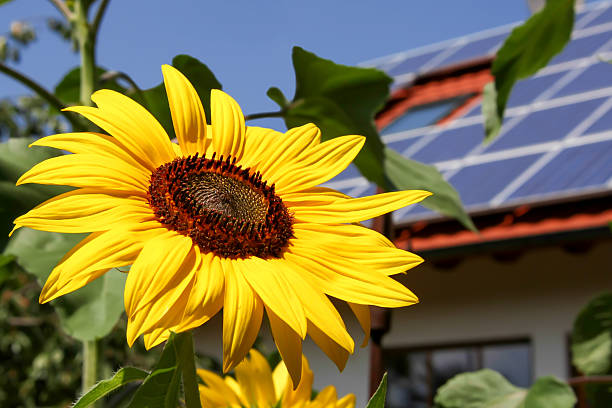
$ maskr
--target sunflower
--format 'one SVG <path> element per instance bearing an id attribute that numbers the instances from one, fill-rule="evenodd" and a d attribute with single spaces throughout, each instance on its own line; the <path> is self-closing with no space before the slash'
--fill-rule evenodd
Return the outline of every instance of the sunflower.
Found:
<path id="1" fill-rule="evenodd" d="M 235 367 L 235 378 L 230 376 L 222 377 L 208 370 L 198 369 L 197 372 L 205 385 L 199 385 L 201 402 L 203 407 L 219 408 L 239 408 L 243 407 L 264 408 L 272 407 L 293 408 L 355 408 L 355 394 L 349 394 L 339 399 L 335 387 L 327 386 L 311 400 L 314 376 L 309 367 L 307 359 L 302 356 L 302 367 L 301 380 L 298 386 L 294 389 L 284 362 L 280 362 L 273 371 L 264 357 L 256 349 L 251 349 L 249 356 Z"/>
<path id="2" fill-rule="evenodd" d="M 76 189 L 52 198 L 15 220 L 15 229 L 23 226 L 46 231 L 90 234 L 63 257 L 48 278 L 39 298 L 44 303 L 75 290 L 115 268 L 130 265 L 124 292 L 125 311 L 128 317 L 127 340 L 131 346 L 141 334 L 148 349 L 166 340 L 171 331 L 181 332 L 200 326 L 223 308 L 223 368 L 227 372 L 244 358 L 256 338 L 265 309 L 277 347 L 296 384 L 300 379 L 302 339 L 308 334 L 342 370 L 355 345 L 328 296 L 347 301 L 368 334 L 369 330 L 369 305 L 400 307 L 418 302 L 414 294 L 388 275 L 401 273 L 423 261 L 418 256 L 396 248 L 385 237 L 357 223 L 422 200 L 431 193 L 418 190 L 386 193 L 357 199 L 319 185 L 344 170 L 363 146 L 365 137 L 351 135 L 320 142 L 320 130 L 311 123 L 282 133 L 264 128 L 245 126 L 243 114 L 236 101 L 218 89 L 210 91 L 211 125 L 207 124 L 205 113 L 195 89 L 179 71 L 168 65 L 162 67 L 177 144 L 172 142 L 160 124 L 145 108 L 126 96 L 110 90 L 99 90 L 91 96 L 97 107 L 77 106 L 66 109 L 84 116 L 111 135 L 87 132 L 58 134 L 39 139 L 31 145 L 52 147 L 74 153 L 41 161 L 21 177 L 16 184 L 35 183 L 72 186 Z"/>

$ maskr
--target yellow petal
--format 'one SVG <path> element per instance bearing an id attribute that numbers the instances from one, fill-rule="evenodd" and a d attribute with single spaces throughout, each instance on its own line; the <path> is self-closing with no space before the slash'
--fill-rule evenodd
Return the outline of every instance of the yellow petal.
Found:
<path id="1" fill-rule="evenodd" d="M 283 138 L 283 134 L 275 130 L 266 128 L 246 126 L 244 153 L 239 163 L 244 168 L 252 168 L 254 173 L 256 171 L 261 171 L 261 166 L 265 166 L 272 151 L 276 151 L 275 140 L 277 144 Z"/>
<path id="2" fill-rule="evenodd" d="M 310 123 L 296 128 L 291 129 L 284 134 L 275 131 L 255 133 L 254 136 L 248 135 L 249 139 L 247 143 L 249 154 L 262 158 L 256 169 L 261 172 L 265 179 L 270 180 L 270 183 L 274 183 L 285 173 L 287 168 L 293 164 L 304 155 L 308 155 L 309 150 L 318 144 L 320 137 L 320 131 L 314 124 Z M 251 149 L 252 139 L 256 139 L 256 145 Z"/>
<path id="3" fill-rule="evenodd" d="M 314 401 L 322 407 L 334 407 L 336 403 L 337 399 L 337 393 L 335 387 L 330 385 L 326 387 L 317 394 Z"/>
<path id="4" fill-rule="evenodd" d="M 346 232 L 350 232 L 350 228 L 343 232 L 342 228 L 338 228 L 340 233 L 335 232 L 332 228 L 324 228 L 319 224 L 303 224 L 295 224 L 295 236 L 312 243 L 320 243 L 319 247 L 324 251 L 333 253 L 359 265 L 367 267 L 389 276 L 394 274 L 403 273 L 424 261 L 420 256 L 394 247 L 390 241 L 381 239 L 382 235 L 367 233 L 365 228 L 359 227 L 363 231 L 352 231 L 356 234 L 361 233 L 360 235 L 354 235 L 349 248 L 346 244 L 347 240 Z"/>
<path id="5" fill-rule="evenodd" d="M 225 93 L 214 88 L 211 92 L 211 111 L 212 141 L 214 149 L 218 158 L 221 154 L 224 158 L 231 156 L 240 161 L 244 150 L 245 138 L 246 133 L 244 119 L 241 109 L 235 100 Z"/>
<path id="6" fill-rule="evenodd" d="M 349 394 L 338 400 L 336 404 L 336 408 L 354 408 L 356 403 L 356 398 L 354 394 Z"/>
<path id="7" fill-rule="evenodd" d="M 144 198 L 132 195 L 128 192 L 106 192 L 96 189 L 78 189 L 57 196 L 39 205 L 14 221 L 17 227 L 23 226 L 46 231 L 70 233 L 79 233 L 109 230 L 122 225 L 138 224 L 142 222 L 155 220 L 154 215 Z"/>
<path id="8" fill-rule="evenodd" d="M 194 283 L 189 295 L 184 314 L 180 328 L 181 331 L 200 326 L 214 316 L 223 307 L 224 279 L 223 270 L 221 266 L 221 261 L 218 257 L 211 253 L 201 254 L 201 262 L 194 271 Z M 199 247 L 193 249 L 199 252 Z"/>
<path id="9" fill-rule="evenodd" d="M 338 191 L 328 188 L 318 186 L 320 187 L 312 187 L 298 192 L 288 193 L 284 193 L 282 196 L 283 203 L 288 207 L 294 207 L 292 206 L 303 207 L 313 205 L 328 205 L 336 202 L 339 200 L 349 199 L 352 198 Z"/>
<path id="10" fill-rule="evenodd" d="M 263 314 L 263 305 L 261 300 L 249 285 L 242 274 L 234 270 L 232 260 L 223 259 L 222 264 L 225 274 L 225 299 L 223 313 L 223 371 L 227 372 L 243 360 L 256 338 L 260 328 Z"/>
<path id="11" fill-rule="evenodd" d="M 400 283 L 381 273 L 366 267 L 358 268 L 355 263 L 331 252 L 326 252 L 315 246 L 316 242 L 305 246 L 300 240 L 295 240 L 283 257 L 289 261 L 297 268 L 303 271 L 304 275 L 313 280 L 325 293 L 343 300 L 354 303 L 376 305 L 383 307 L 399 307 L 411 305 L 418 301 L 417 297 Z"/>
<path id="12" fill-rule="evenodd" d="M 418 202 L 431 195 L 430 192 L 419 190 L 409 190 L 407 191 L 389 192 L 365 197 L 344 199 L 323 205 L 307 205 L 301 206 L 295 203 L 291 208 L 295 213 L 295 218 L 300 221 L 306 222 L 323 223 L 349 223 L 367 220 L 378 216 Z"/>
<path id="13" fill-rule="evenodd" d="M 228 386 L 226 382 L 218 375 L 208 370 L 198 369 L 197 373 L 207 386 L 200 385 L 200 393 L 206 402 L 203 406 L 207 406 L 220 407 L 222 406 L 241 407 L 241 401 L 232 388 Z"/>
<path id="14" fill-rule="evenodd" d="M 298 334 L 283 320 L 274 313 L 270 308 L 266 306 L 266 310 L 270 324 L 273 337 L 278 350 L 287 368 L 293 384 L 293 389 L 296 389 L 300 382 L 302 370 L 302 340 Z"/>
<path id="15" fill-rule="evenodd" d="M 302 407 L 308 403 L 312 395 L 312 388 L 314 380 L 314 376 L 306 358 L 302 355 L 302 374 L 300 382 L 296 389 L 294 391 L 292 384 L 289 379 L 287 370 L 283 362 L 279 363 L 285 373 L 285 391 L 282 398 L 281 407 Z"/>
<path id="16" fill-rule="evenodd" d="M 264 260 L 257 257 L 252 257 L 245 260 L 240 260 L 235 262 L 236 272 L 242 274 L 246 280 L 259 296 L 266 306 L 275 312 L 275 314 L 292 328 L 303 339 L 306 334 L 306 318 L 301 303 L 295 300 L 300 298 L 296 292 L 284 275 L 284 265 L 282 261 L 274 259 L 270 259 Z"/>
<path id="17" fill-rule="evenodd" d="M 177 281 L 181 281 L 188 272 L 183 269 L 183 265 L 192 266 L 191 263 L 186 263 L 193 244 L 190 238 L 180 235 L 173 231 L 167 230 L 146 243 L 143 249 L 129 271 L 126 283 L 124 296 L 125 308 L 128 317 L 132 317 L 138 310 L 147 305 L 161 293 L 167 289 L 169 290 L 176 285 Z"/>
<path id="18" fill-rule="evenodd" d="M 350 353 L 344 348 L 335 342 L 321 330 L 309 322 L 308 329 L 308 334 L 317 345 L 336 365 L 341 372 L 346 365 Z"/>
<path id="19" fill-rule="evenodd" d="M 331 338 L 349 352 L 352 353 L 354 349 L 354 343 L 347 331 L 344 323 L 339 313 L 324 293 L 310 282 L 303 278 L 298 271 L 290 267 L 284 267 L 282 273 L 289 282 L 291 287 L 297 288 L 295 302 L 301 303 L 304 309 L 305 315 L 310 322 L 322 330 Z"/>
<path id="20" fill-rule="evenodd" d="M 104 156 L 89 154 L 69 154 L 48 159 L 36 165 L 20 177 L 16 184 L 32 183 L 58 185 L 64 185 L 76 187 L 86 187 L 127 191 L 137 195 L 145 196 L 150 183 L 139 171 L 134 171 L 134 167 L 121 160 L 114 160 Z"/>
<path id="21" fill-rule="evenodd" d="M 125 228 L 118 228 L 110 231 L 91 234 L 67 253 L 58 264 L 51 273 L 41 292 L 40 302 L 45 303 L 62 295 L 76 290 L 105 273 L 108 269 L 132 264 L 142 249 L 143 243 L 163 230 L 157 222 L 147 222 L 129 229 Z"/>
<path id="22" fill-rule="evenodd" d="M 113 136 L 135 156 L 140 158 L 151 171 L 163 164 L 171 161 L 176 157 L 172 148 L 170 140 L 164 129 L 150 113 L 140 105 L 129 98 L 117 92 L 109 90 L 99 90 L 92 95 L 92 99 L 99 107 L 74 106 L 65 109 L 82 115 L 105 130 Z"/>
<path id="23" fill-rule="evenodd" d="M 200 98 L 195 89 L 186 77 L 179 71 L 175 68 L 169 65 L 163 65 L 162 69 L 165 87 L 168 98 L 174 129 L 182 151 L 185 156 L 194 154 L 199 152 L 200 156 L 206 152 L 206 116 Z"/>
<path id="24" fill-rule="evenodd" d="M 153 278 L 146 295 L 132 313 L 128 314 L 128 342 L 130 346 L 136 338 L 141 334 L 147 333 L 159 328 L 166 328 L 178 332 L 175 327 L 183 324 L 182 319 L 189 295 L 192 290 L 195 279 L 195 270 L 200 265 L 199 252 L 192 248 L 179 264 L 170 265 L 162 270 L 164 278 L 168 278 L 168 283 L 164 284 Z M 128 279 L 136 267 L 136 280 L 139 273 L 149 273 L 154 275 L 155 271 L 148 269 L 140 269 L 138 258 L 128 274 Z M 171 240 L 164 240 L 167 246 L 175 243 Z M 151 245 L 147 244 L 143 252 L 148 251 Z M 176 258 L 180 259 L 180 251 Z M 126 281 L 126 291 L 128 290 Z M 154 244 L 156 240 L 150 243 Z"/>
<path id="25" fill-rule="evenodd" d="M 110 157 L 115 159 L 119 159 L 131 165 L 145 177 L 150 177 L 150 171 L 143 160 L 132 153 L 114 138 L 110 136 L 98 133 L 86 132 L 79 132 L 77 133 L 70 133 L 58 134 L 44 137 L 33 142 L 30 146 L 45 146 L 63 150 L 78 154 L 95 154 Z"/>
<path id="26" fill-rule="evenodd" d="M 244 359 L 235 369 L 236 378 L 241 389 L 248 402 L 248 406 L 253 407 L 270 407 L 274 406 L 277 400 L 275 395 L 271 369 L 266 359 L 258 352 L 254 348 L 249 352 L 250 358 Z"/>
<path id="27" fill-rule="evenodd" d="M 367 346 L 369 340 L 370 334 L 371 324 L 370 307 L 367 305 L 356 304 L 348 301 L 348 304 L 358 320 L 363 330 L 365 335 L 364 340 L 361 347 Z"/>
<path id="28" fill-rule="evenodd" d="M 316 186 L 332 178 L 344 170 L 352 161 L 359 152 L 365 141 L 364 136 L 355 136 L 351 135 L 338 137 L 320 144 L 315 148 L 308 150 L 308 154 L 303 156 L 300 160 L 287 166 L 283 169 L 283 173 L 274 179 L 277 191 L 281 194 L 295 192 Z"/>

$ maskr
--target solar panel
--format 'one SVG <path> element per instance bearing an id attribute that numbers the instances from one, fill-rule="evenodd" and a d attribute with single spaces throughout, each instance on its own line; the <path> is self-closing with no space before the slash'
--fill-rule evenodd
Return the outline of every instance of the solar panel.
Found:
<path id="1" fill-rule="evenodd" d="M 563 76 L 566 74 L 564 72 L 548 75 L 531 78 L 527 80 L 519 81 L 514 87 L 507 104 L 507 108 L 530 104 L 545 91 L 547 90 Z"/>
<path id="2" fill-rule="evenodd" d="M 595 18 L 589 22 L 586 26 L 587 27 L 593 27 L 602 24 L 609 23 L 612 19 L 612 8 L 609 8 L 605 10 Z"/>
<path id="3" fill-rule="evenodd" d="M 607 31 L 602 33 L 576 39 L 572 40 L 564 49 L 560 54 L 553 58 L 549 65 L 552 65 L 577 59 L 591 57 L 612 38 L 612 31 Z M 606 50 L 610 48 L 609 46 L 604 47 Z"/>
<path id="4" fill-rule="evenodd" d="M 475 147 L 481 144 L 483 140 L 483 127 L 480 123 L 475 125 L 449 129 L 441 132 L 436 138 L 415 153 L 411 158 L 415 160 L 427 163 L 433 163 L 462 157 Z"/>
<path id="5" fill-rule="evenodd" d="M 449 179 L 450 183 L 456 188 L 460 195 L 465 206 L 485 205 L 519 174 L 536 161 L 542 155 L 538 154 L 524 156 L 491 162 L 472 166 L 465 167 Z"/>
<path id="6" fill-rule="evenodd" d="M 434 51 L 423 54 L 405 58 L 404 60 L 400 62 L 392 68 L 386 72 L 391 76 L 395 76 L 408 73 L 417 72 L 423 66 L 439 53 L 439 51 Z"/>
<path id="7" fill-rule="evenodd" d="M 437 66 L 445 66 L 481 57 L 484 57 L 493 55 L 497 49 L 502 43 L 509 33 L 505 31 L 505 33 L 492 36 L 469 42 L 462 46 L 455 52 L 451 54 L 440 62 L 435 65 Z"/>
<path id="8" fill-rule="evenodd" d="M 436 165 L 459 192 L 467 210 L 497 208 L 522 202 L 529 202 L 605 189 L 612 191 L 612 64 L 597 61 L 600 52 L 612 52 L 612 1 L 596 4 L 587 4 L 577 16 L 572 40 L 561 54 L 536 76 L 517 82 L 509 99 L 501 136 L 488 146 L 481 145 L 484 135 L 480 106 L 476 106 L 464 116 L 439 128 L 432 124 L 438 119 L 435 112 L 415 111 L 383 131 L 388 146 L 416 160 Z M 398 54 L 375 62 L 392 68 L 388 72 L 393 75 L 415 73 L 423 69 L 436 69 L 486 55 L 500 44 L 511 28 L 503 27 L 498 29 L 436 44 L 398 62 Z M 346 180 L 338 186 L 353 195 L 372 194 L 376 187 L 358 177 L 356 169 L 352 168 L 331 182 Z M 422 206 L 413 206 L 394 212 L 395 221 L 410 221 L 438 216 Z"/>
<path id="9" fill-rule="evenodd" d="M 387 142 L 387 146 L 393 149 L 398 152 L 403 152 L 410 148 L 418 141 L 419 141 L 420 137 L 413 137 L 404 139 L 388 143 Z"/>
<path id="10" fill-rule="evenodd" d="M 612 130 L 612 110 L 609 110 L 604 114 L 596 121 L 590 126 L 586 130 L 583 134 L 587 135 L 589 134 L 607 131 Z"/>
<path id="11" fill-rule="evenodd" d="M 534 112 L 528 115 L 514 127 L 496 139 L 490 146 L 485 149 L 486 152 L 498 151 L 546 142 L 560 139 L 564 137 L 573 129 L 578 125 L 603 102 L 604 98 L 600 98 L 595 100 L 589 100 L 577 103 L 572 103 L 557 107 Z"/>
<path id="12" fill-rule="evenodd" d="M 565 96 L 584 92 L 608 87 L 612 87 L 612 64 L 605 62 L 598 62 L 589 67 L 571 82 L 566 85 L 557 92 L 555 96 Z"/>
<path id="13" fill-rule="evenodd" d="M 590 188 L 598 186 L 604 186 L 612 176 L 612 140 L 573 147 L 564 150 L 559 154 L 510 196 L 513 199 L 535 195 L 540 195 L 571 190 L 577 190 Z"/>

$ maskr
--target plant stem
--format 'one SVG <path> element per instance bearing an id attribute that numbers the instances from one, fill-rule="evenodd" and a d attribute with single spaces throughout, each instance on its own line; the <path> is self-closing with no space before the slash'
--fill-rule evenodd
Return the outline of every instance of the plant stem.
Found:
<path id="1" fill-rule="evenodd" d="M 97 340 L 92 340 L 83 342 L 83 362 L 82 385 L 82 390 L 84 394 L 87 391 L 97 383 L 98 350 L 97 344 L 98 346 Z"/>
<path id="2" fill-rule="evenodd" d="M 99 32 L 99 27 L 104 16 L 106 10 L 110 1 L 111 0 L 102 0 L 100 6 L 99 6 L 92 23 L 91 28 L 92 33 L 94 40 L 97 38 L 98 30 Z"/>
<path id="3" fill-rule="evenodd" d="M 75 131 L 82 129 L 83 127 L 77 120 L 73 114 L 62 110 L 65 107 L 59 99 L 35 81 L 20 72 L 13 69 L 2 63 L 0 63 L 0 71 L 26 86 L 35 92 L 42 98 L 52 107 L 58 110 L 71 124 Z"/>
<path id="4" fill-rule="evenodd" d="M 79 48 L 81 64 L 80 93 L 80 100 L 83 105 L 92 105 L 90 98 L 95 88 L 95 45 L 94 34 L 87 19 L 87 5 L 85 0 L 75 0 L 74 6 L 75 14 L 74 20 L 75 24 L 75 32 Z"/>
<path id="5" fill-rule="evenodd" d="M 263 118 L 278 117 L 282 117 L 284 113 L 284 111 L 276 111 L 272 112 L 264 112 L 246 115 L 244 120 L 250 120 Z"/>
<path id="6" fill-rule="evenodd" d="M 200 399 L 194 358 L 195 356 L 193 338 L 191 331 L 177 334 L 175 339 L 177 358 L 181 367 L 182 371 L 184 393 L 186 405 L 187 408 L 201 408 L 201 404 Z"/>
<path id="7" fill-rule="evenodd" d="M 75 0 L 73 20 L 75 37 L 78 43 L 81 63 L 80 78 L 80 102 L 84 105 L 92 105 L 91 99 L 91 95 L 94 91 L 95 87 L 95 36 L 88 21 L 88 4 L 87 0 Z M 97 382 L 98 363 L 97 342 L 95 339 L 90 341 L 85 341 L 83 345 L 83 377 L 82 388 L 84 393 Z"/>
<path id="8" fill-rule="evenodd" d="M 72 13 L 63 0 L 50 0 L 51 2 L 66 19 L 68 21 L 72 20 L 73 15 Z"/>

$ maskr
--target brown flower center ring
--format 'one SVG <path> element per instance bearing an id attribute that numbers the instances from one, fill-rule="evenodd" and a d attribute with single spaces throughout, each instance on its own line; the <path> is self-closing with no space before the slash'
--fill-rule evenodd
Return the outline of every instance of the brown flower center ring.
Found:
<path id="1" fill-rule="evenodd" d="M 277 258 L 281 256 L 293 234 L 292 226 L 293 220 L 282 201 L 275 193 L 274 185 L 268 186 L 259 173 L 251 173 L 250 169 L 243 169 L 235 164 L 237 159 L 228 157 L 224 160 L 222 155 L 217 161 L 214 153 L 210 159 L 196 155 L 176 159 L 157 168 L 151 175 L 148 193 L 148 201 L 158 220 L 168 228 L 191 238 L 204 253 L 210 252 L 223 257 L 234 259 L 256 256 L 262 258 Z"/>

